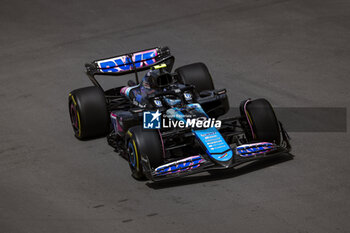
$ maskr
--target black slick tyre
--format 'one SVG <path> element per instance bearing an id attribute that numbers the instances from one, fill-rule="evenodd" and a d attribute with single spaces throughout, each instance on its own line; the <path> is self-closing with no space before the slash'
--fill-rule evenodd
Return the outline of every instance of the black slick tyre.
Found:
<path id="1" fill-rule="evenodd" d="M 199 93 L 206 90 L 215 90 L 212 78 L 207 67 L 204 63 L 194 63 L 192 64 L 186 65 L 178 68 L 174 71 L 177 73 L 178 77 L 178 81 L 183 84 L 187 84 L 195 86 L 198 93 Z"/>
<path id="2" fill-rule="evenodd" d="M 270 103 L 265 99 L 255 99 L 257 100 L 248 101 L 245 108 L 243 110 L 246 117 L 251 130 L 252 130 L 252 136 L 253 140 L 271 142 L 275 143 L 279 145 L 281 141 L 281 136 L 279 124 L 273 109 Z"/>
<path id="3" fill-rule="evenodd" d="M 68 103 L 70 117 L 74 133 L 77 138 L 82 140 L 87 139 L 105 136 L 108 132 L 109 128 L 109 118 L 106 105 L 104 93 L 97 87 L 86 87 L 84 88 L 76 89 L 69 94 Z"/>
<path id="4" fill-rule="evenodd" d="M 141 161 L 141 156 L 147 157 L 151 167 L 153 169 L 163 164 L 164 161 L 163 156 L 164 150 L 162 142 L 158 130 L 146 130 L 141 127 L 143 126 L 135 126 L 131 127 L 127 133 L 126 139 L 128 154 L 128 160 L 131 171 L 134 178 L 139 180 L 144 179 L 145 175 L 143 172 L 143 169 Z"/>

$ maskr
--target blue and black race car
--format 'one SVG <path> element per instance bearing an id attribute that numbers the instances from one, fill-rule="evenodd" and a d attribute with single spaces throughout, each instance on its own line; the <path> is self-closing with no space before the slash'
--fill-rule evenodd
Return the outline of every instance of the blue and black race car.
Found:
<path id="1" fill-rule="evenodd" d="M 225 89 L 216 90 L 207 67 L 202 63 L 195 63 L 179 67 L 172 72 L 175 59 L 171 54 L 168 47 L 159 47 L 93 61 L 85 65 L 87 70 L 87 74 L 94 86 L 77 89 L 69 93 L 69 113 L 75 136 L 82 140 L 106 136 L 109 144 L 124 157 L 128 160 L 133 177 L 137 179 L 147 178 L 156 181 L 180 177 L 200 172 L 232 168 L 243 163 L 283 154 L 291 150 L 288 135 L 277 118 L 270 103 L 266 99 L 246 100 L 242 101 L 239 107 L 240 115 L 235 117 L 223 118 L 229 109 L 227 94 Z M 117 76 L 135 73 L 135 81 L 129 80 L 125 86 L 104 90 L 95 78 L 96 75 L 106 75 Z M 141 71 L 147 71 L 140 82 L 138 77 Z"/>

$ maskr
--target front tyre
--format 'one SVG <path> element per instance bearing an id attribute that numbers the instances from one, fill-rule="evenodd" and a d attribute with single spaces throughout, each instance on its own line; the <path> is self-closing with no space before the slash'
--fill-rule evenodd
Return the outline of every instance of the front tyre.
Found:
<path id="1" fill-rule="evenodd" d="M 147 157 L 151 167 L 153 169 L 159 166 L 164 163 L 163 156 L 163 145 L 158 130 L 145 130 L 140 126 L 131 127 L 127 133 L 126 139 L 128 154 L 128 160 L 132 175 L 135 179 L 140 180 L 144 179 L 145 177 L 141 161 L 141 156 Z"/>
<path id="2" fill-rule="evenodd" d="M 267 100 L 262 98 L 263 99 L 258 99 L 250 101 L 251 100 L 244 101 L 241 105 L 241 114 L 245 116 L 249 127 L 247 127 L 249 132 L 248 134 L 253 141 L 263 141 L 276 143 L 278 146 L 281 142 L 281 132 L 277 118 L 271 105 Z"/>

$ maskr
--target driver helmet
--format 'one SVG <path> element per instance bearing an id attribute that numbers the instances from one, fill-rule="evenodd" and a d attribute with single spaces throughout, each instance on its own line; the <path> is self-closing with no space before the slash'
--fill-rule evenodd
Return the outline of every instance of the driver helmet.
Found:
<path id="1" fill-rule="evenodd" d="M 167 65 L 163 64 L 161 65 L 155 66 L 150 69 L 146 74 L 142 80 L 142 86 L 147 89 L 154 89 L 161 88 L 165 87 L 169 85 L 173 82 L 172 75 L 165 69 Z"/>

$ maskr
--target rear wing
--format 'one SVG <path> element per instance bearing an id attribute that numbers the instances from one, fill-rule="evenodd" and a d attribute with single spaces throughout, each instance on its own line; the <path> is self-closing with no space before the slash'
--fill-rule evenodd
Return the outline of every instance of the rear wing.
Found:
<path id="1" fill-rule="evenodd" d="M 170 53 L 170 49 L 167 47 L 157 47 L 153 48 L 130 53 L 111 57 L 93 61 L 93 62 L 85 64 L 87 70 L 87 74 L 91 81 L 97 86 L 101 87 L 98 83 L 94 77 L 94 75 L 111 75 L 118 76 L 127 74 L 135 72 L 136 81 L 138 84 L 138 77 L 137 72 L 149 69 L 151 67 L 161 63 L 166 63 L 168 71 L 170 72 L 173 66 L 175 59 Z"/>

